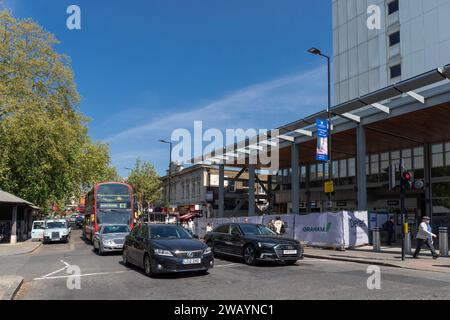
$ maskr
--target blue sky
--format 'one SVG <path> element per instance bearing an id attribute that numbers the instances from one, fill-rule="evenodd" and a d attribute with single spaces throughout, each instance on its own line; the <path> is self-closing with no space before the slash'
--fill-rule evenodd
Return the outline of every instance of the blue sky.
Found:
<path id="1" fill-rule="evenodd" d="M 332 53 L 331 0 L 148 0 L 115 1 L 103 0 L 3 0 L 5 6 L 11 9 L 16 17 L 31 17 L 61 41 L 56 50 L 71 57 L 77 85 L 82 98 L 81 111 L 90 117 L 89 132 L 93 139 L 106 141 L 110 144 L 113 163 L 122 175 L 127 176 L 126 167 L 131 167 L 137 157 L 152 162 L 159 173 L 163 173 L 168 163 L 168 147 L 156 141 L 161 138 L 169 140 L 173 130 L 179 128 L 192 129 L 194 120 L 202 120 L 204 129 L 211 128 L 265 128 L 270 129 L 326 108 L 326 76 L 325 61 L 306 52 L 309 47 L 316 46 L 328 53 Z M 81 7 L 82 29 L 71 31 L 66 28 L 66 9 L 71 3 Z"/>

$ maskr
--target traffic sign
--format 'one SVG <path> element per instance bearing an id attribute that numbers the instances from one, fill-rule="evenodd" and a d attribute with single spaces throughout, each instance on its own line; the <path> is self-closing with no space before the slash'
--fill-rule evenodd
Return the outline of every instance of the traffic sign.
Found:
<path id="1" fill-rule="evenodd" d="M 330 181 L 325 181 L 324 188 L 325 193 L 333 193 L 334 191 L 334 184 L 332 180 Z"/>

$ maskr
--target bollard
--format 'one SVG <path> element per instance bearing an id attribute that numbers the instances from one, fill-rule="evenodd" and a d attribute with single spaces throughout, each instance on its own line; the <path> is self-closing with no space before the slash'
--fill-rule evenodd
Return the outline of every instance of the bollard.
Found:
<path id="1" fill-rule="evenodd" d="M 439 227 L 439 249 L 440 255 L 444 257 L 448 257 L 449 256 L 448 243 L 448 236 L 447 227 Z"/>
<path id="2" fill-rule="evenodd" d="M 405 254 L 411 255 L 412 254 L 411 247 L 411 235 L 409 232 L 405 234 L 404 237 Z"/>
<path id="3" fill-rule="evenodd" d="M 378 252 L 382 251 L 381 250 L 380 233 L 381 228 L 377 227 L 376 226 L 373 230 L 373 251 Z"/>

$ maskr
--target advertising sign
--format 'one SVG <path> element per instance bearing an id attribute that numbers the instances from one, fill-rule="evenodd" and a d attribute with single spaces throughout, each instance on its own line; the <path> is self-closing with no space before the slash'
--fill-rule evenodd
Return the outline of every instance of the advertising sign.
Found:
<path id="1" fill-rule="evenodd" d="M 317 137 L 316 159 L 316 160 L 325 162 L 328 161 L 328 121 L 320 119 L 316 119 Z"/>
<path id="2" fill-rule="evenodd" d="M 369 230 L 368 211 L 359 211 L 351 212 L 343 211 L 343 221 L 344 233 L 345 237 L 344 239 L 346 247 L 354 247 L 369 244 Z"/>
<path id="3" fill-rule="evenodd" d="M 312 213 L 314 214 L 302 215 L 297 216 L 295 220 L 295 239 L 301 241 L 306 244 L 312 246 L 336 247 L 340 248 L 344 246 L 344 240 L 342 220 L 342 213 Z"/>

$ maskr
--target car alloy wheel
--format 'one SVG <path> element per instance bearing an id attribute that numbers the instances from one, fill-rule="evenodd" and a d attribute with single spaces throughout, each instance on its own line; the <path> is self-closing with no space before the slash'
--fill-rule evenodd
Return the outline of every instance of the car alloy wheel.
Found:
<path id="1" fill-rule="evenodd" d="M 151 266 L 151 262 L 149 256 L 147 255 L 145 255 L 144 262 L 144 271 L 147 276 L 151 276 L 152 274 Z"/>
<path id="2" fill-rule="evenodd" d="M 256 253 L 254 248 L 250 245 L 249 245 L 244 248 L 244 260 L 246 264 L 251 265 L 255 265 L 256 263 Z"/>

